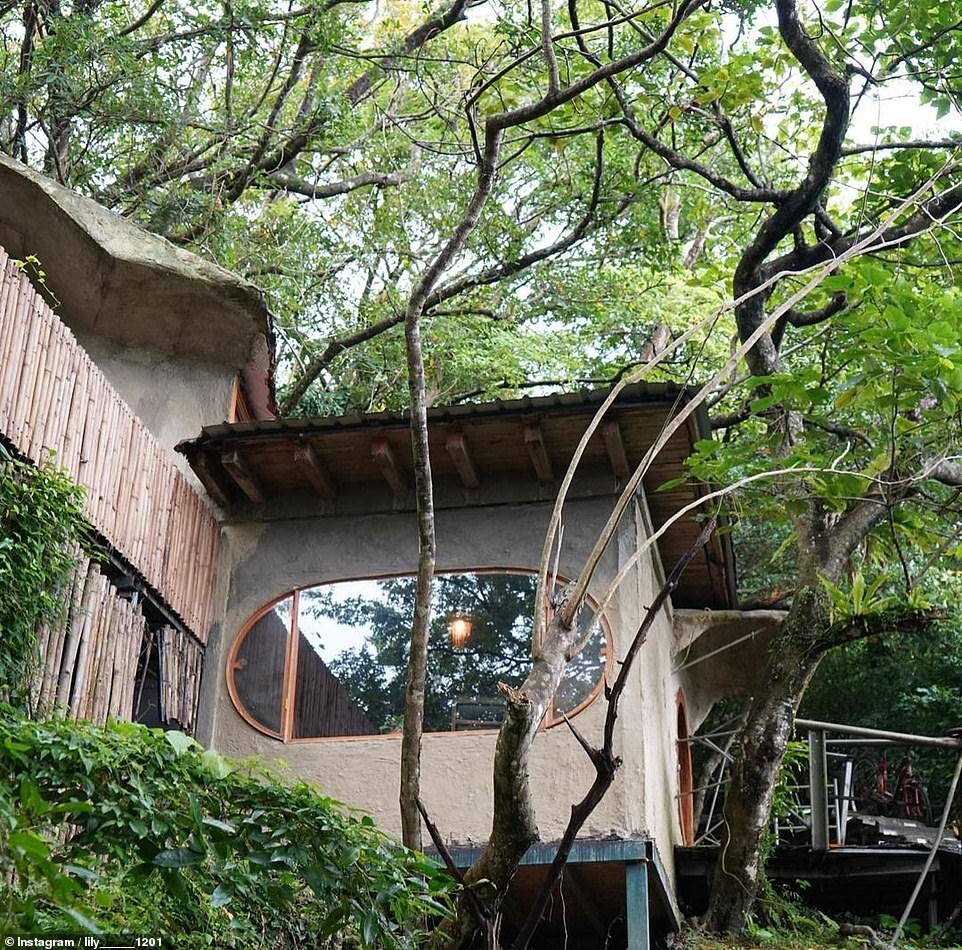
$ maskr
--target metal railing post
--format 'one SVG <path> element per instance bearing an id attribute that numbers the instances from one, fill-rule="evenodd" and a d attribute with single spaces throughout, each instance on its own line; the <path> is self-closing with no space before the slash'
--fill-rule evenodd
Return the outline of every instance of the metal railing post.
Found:
<path id="1" fill-rule="evenodd" d="M 812 847 L 813 851 L 829 851 L 829 807 L 827 785 L 827 764 L 825 731 L 812 729 L 809 733 L 810 804 L 811 808 L 811 827 Z"/>

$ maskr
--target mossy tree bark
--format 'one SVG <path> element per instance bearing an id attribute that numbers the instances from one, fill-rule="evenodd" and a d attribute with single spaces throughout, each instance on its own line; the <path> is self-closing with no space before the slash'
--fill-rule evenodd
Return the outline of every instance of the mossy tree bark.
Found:
<path id="1" fill-rule="evenodd" d="M 792 733 L 795 713 L 824 650 L 818 645 L 831 625 L 827 597 L 823 590 L 809 587 L 798 592 L 782 629 L 777 635 L 759 681 L 767 685 L 766 691 L 753 699 L 737 742 L 739 746 L 732 764 L 724 811 L 725 824 L 720 858 L 715 873 L 707 925 L 712 931 L 737 933 L 742 929 L 756 898 L 760 875 L 760 859 L 779 771 Z"/>

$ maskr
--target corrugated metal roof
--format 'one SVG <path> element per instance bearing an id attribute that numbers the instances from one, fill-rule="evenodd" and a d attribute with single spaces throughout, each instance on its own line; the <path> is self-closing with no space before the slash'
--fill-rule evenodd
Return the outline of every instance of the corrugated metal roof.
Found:
<path id="1" fill-rule="evenodd" d="M 391 486 L 395 499 L 406 496 L 411 504 L 412 462 L 408 412 L 381 411 L 315 418 L 292 418 L 206 426 L 198 438 L 177 445 L 219 505 L 227 510 L 289 497 L 307 491 L 331 499 L 341 486 L 346 495 L 361 485 Z M 466 488 L 483 490 L 491 475 L 516 478 L 518 486 L 557 485 L 589 421 L 611 390 L 583 390 L 571 393 L 437 407 L 428 412 L 434 479 L 459 479 Z M 599 430 L 588 443 L 581 467 L 585 472 L 605 471 L 612 475 L 611 492 L 620 492 L 617 479 L 638 465 L 676 407 L 691 398 L 692 390 L 668 383 L 628 385 L 617 397 L 606 420 L 615 423 L 614 433 Z M 708 489 L 693 479 L 662 491 L 659 487 L 685 472 L 684 462 L 695 440 L 711 436 L 707 416 L 701 406 L 652 462 L 645 479 L 649 509 L 656 528 Z M 690 565 L 674 599 L 681 606 L 725 606 L 733 603 L 733 562 L 727 533 L 717 533 L 703 555 Z M 688 547 L 700 529 L 696 519 L 686 518 L 676 522 L 658 543 L 664 562 L 672 565 Z M 448 441 L 453 432 L 462 440 L 460 450 L 453 453 Z M 464 504 L 485 504 L 483 497 L 465 496 Z M 518 497 L 530 500 L 523 486 Z"/>
<path id="2" fill-rule="evenodd" d="M 227 423 L 205 426 L 198 438 L 183 441 L 176 446 L 176 450 L 186 455 L 212 441 L 221 444 L 237 439 L 259 438 L 282 434 L 319 434 L 328 430 L 395 428 L 407 426 L 411 420 L 409 410 L 398 411 L 353 412 L 337 416 L 313 417 L 294 417 L 248 422 Z M 490 417 L 538 414 L 581 407 L 590 408 L 601 404 L 611 390 L 607 388 L 581 390 L 535 397 L 527 396 L 506 400 L 499 399 L 483 403 L 466 403 L 430 408 L 428 414 L 429 425 Z M 692 394 L 692 389 L 671 383 L 650 383 L 642 382 L 625 386 L 614 404 L 619 407 L 634 405 L 685 402 Z M 708 434 L 707 420 L 701 411 L 695 416 L 699 431 Z"/>

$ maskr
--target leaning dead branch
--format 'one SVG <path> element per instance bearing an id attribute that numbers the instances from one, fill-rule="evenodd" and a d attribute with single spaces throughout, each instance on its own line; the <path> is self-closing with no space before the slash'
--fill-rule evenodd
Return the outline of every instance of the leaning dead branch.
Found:
<path id="1" fill-rule="evenodd" d="M 704 0 L 681 0 L 661 34 L 643 47 L 595 69 L 564 87 L 550 88 L 542 98 L 505 111 L 488 114 L 480 124 L 474 112 L 482 93 L 476 90 L 467 102 L 468 116 L 472 130 L 480 127 L 482 132 L 478 150 L 478 172 L 474 191 L 459 222 L 423 271 L 405 307 L 404 316 L 419 543 L 419 557 L 402 738 L 400 804 L 404 844 L 420 848 L 420 818 L 417 807 L 420 777 L 420 754 L 424 701 L 424 688 L 435 555 L 433 493 L 427 423 L 427 399 L 419 323 L 430 296 L 475 229 L 501 168 L 499 157 L 505 132 L 543 117 L 614 76 L 642 65 L 661 54 L 684 19 L 704 4 Z M 511 810 L 523 797 L 522 810 L 528 813 L 519 824 L 509 817 L 506 827 L 523 829 L 515 845 L 501 849 L 502 872 L 491 879 L 501 881 L 500 889 L 533 839 L 533 815 L 528 788 L 526 754 L 555 687 L 514 722 L 520 741 L 513 747 L 523 758 L 513 764 L 515 772 L 504 800 Z M 532 673 L 544 678 L 544 686 L 559 680 L 564 668 L 564 650 L 560 660 Z M 572 635 L 569 611 L 560 613 L 567 637 Z M 495 828 L 498 823 L 498 783 L 496 778 Z M 520 853 L 516 845 L 524 840 Z"/>
<path id="2" fill-rule="evenodd" d="M 829 262 L 805 268 L 804 274 L 812 274 L 805 283 L 762 320 L 734 351 L 726 362 L 668 421 L 627 482 L 615 507 L 575 583 L 575 591 L 568 603 L 566 620 L 570 623 L 583 601 L 598 564 L 652 462 L 674 434 L 696 411 L 738 366 L 759 340 L 770 332 L 780 318 L 808 296 L 829 276 L 849 261 L 862 254 L 902 243 L 906 239 L 897 232 L 896 224 L 908 210 L 925 206 L 924 198 L 948 170 L 943 168 L 906 199 L 878 226 Z M 539 572 L 539 592 L 543 592 L 550 554 L 568 490 L 589 440 L 600 425 L 609 409 L 627 384 L 645 379 L 659 363 L 693 334 L 686 332 L 666 348 L 660 356 L 624 377 L 620 383 L 615 385 L 590 422 L 577 448 L 560 487 L 546 536 Z M 799 276 L 799 272 L 775 274 L 766 281 L 720 307 L 696 326 L 701 329 L 713 326 L 721 315 L 740 306 L 749 298 L 763 293 L 776 282 L 788 276 Z M 946 217 L 962 206 L 962 196 L 939 218 L 931 219 L 929 230 L 937 229 Z"/>

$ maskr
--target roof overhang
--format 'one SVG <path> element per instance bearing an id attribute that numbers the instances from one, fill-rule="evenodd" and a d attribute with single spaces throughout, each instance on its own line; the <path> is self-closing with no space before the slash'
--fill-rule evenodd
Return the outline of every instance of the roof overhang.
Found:
<path id="1" fill-rule="evenodd" d="M 316 512 L 345 514 L 376 510 L 379 496 L 394 501 L 386 510 L 413 507 L 413 469 L 408 413 L 382 412 L 320 418 L 300 418 L 206 426 L 199 438 L 177 445 L 218 505 L 242 520 L 263 520 L 267 509 L 295 497 L 312 497 L 325 503 Z M 607 391 L 586 392 L 436 408 L 429 411 L 429 437 L 434 481 L 456 505 L 483 506 L 506 501 L 542 501 L 553 497 L 581 438 Z M 637 384 L 625 388 L 588 444 L 569 498 L 615 495 L 657 438 L 673 409 L 689 399 L 688 390 L 669 384 Z M 696 440 L 711 437 L 706 417 L 696 412 L 678 429 L 652 463 L 644 480 L 650 517 L 656 529 L 709 489 L 691 478 L 664 491 L 658 488 L 685 472 L 684 464 Z M 673 598 L 677 606 L 721 608 L 734 605 L 734 563 L 727 532 L 716 532 L 707 548 L 691 563 Z M 690 548 L 701 528 L 693 517 L 685 517 L 672 524 L 658 542 L 661 559 L 667 570 Z M 347 499 L 352 493 L 362 504 L 352 509 Z M 518 487 L 508 498 L 505 485 Z"/>
<path id="2" fill-rule="evenodd" d="M 254 285 L 220 267 L 178 247 L 12 159 L 0 155 L 0 243 L 14 258 L 36 257 L 45 273 L 44 287 L 59 316 L 72 329 L 101 336 L 122 344 L 146 346 L 165 354 L 195 358 L 240 369 L 251 366 L 255 384 L 262 379 L 269 391 L 270 365 L 265 360 L 270 333 L 269 314 L 262 295 Z"/>

